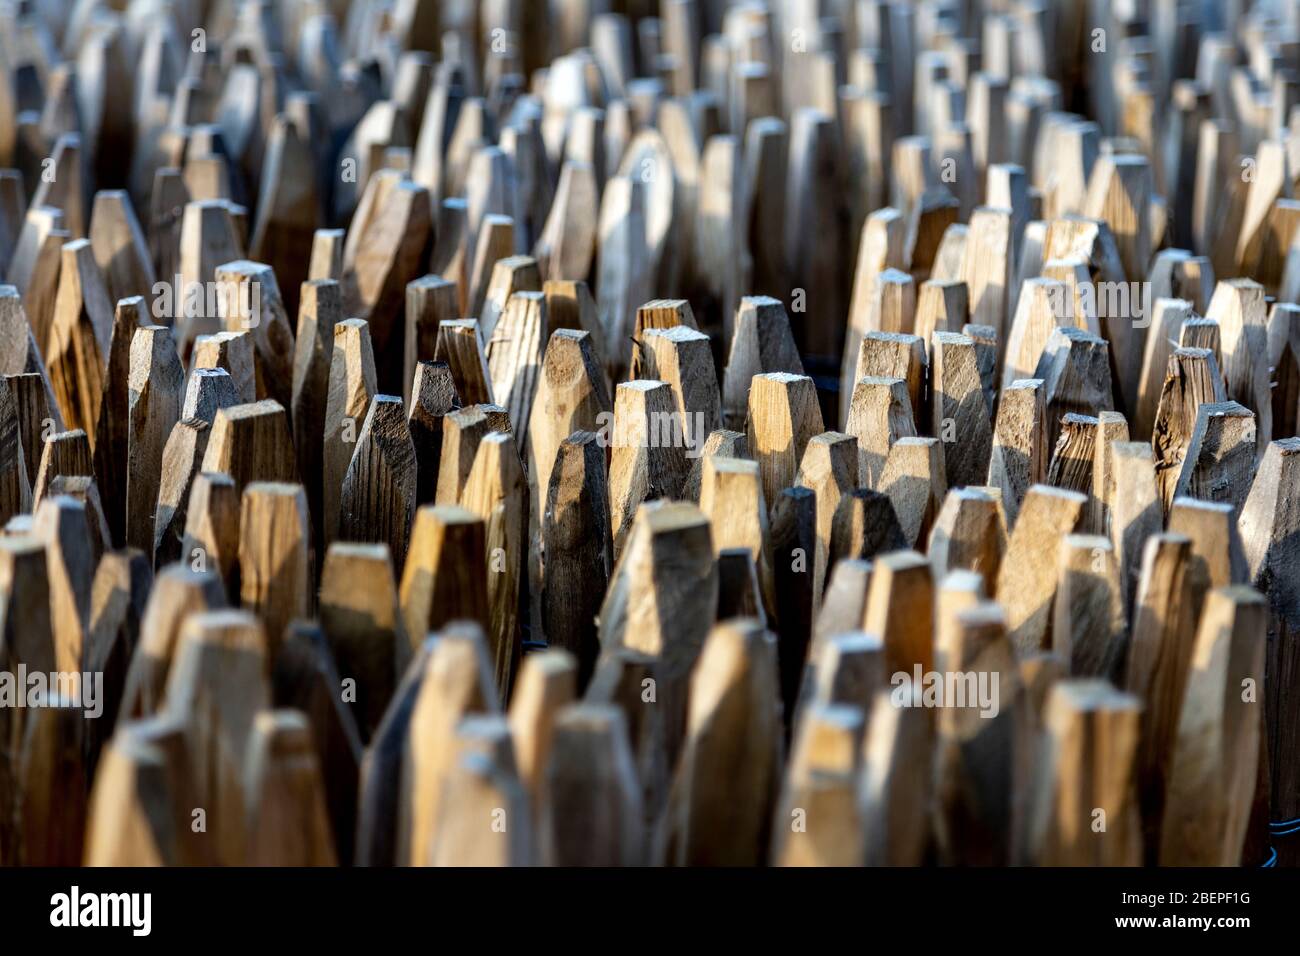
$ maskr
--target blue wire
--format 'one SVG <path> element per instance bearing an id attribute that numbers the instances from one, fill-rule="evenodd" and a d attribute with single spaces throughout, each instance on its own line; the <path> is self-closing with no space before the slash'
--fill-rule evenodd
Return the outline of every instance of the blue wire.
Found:
<path id="1" fill-rule="evenodd" d="M 1291 820 L 1286 821 L 1272 822 L 1269 823 L 1269 827 L 1275 829 L 1275 828 L 1288 827 L 1300 825 L 1300 816 Z"/>
<path id="2" fill-rule="evenodd" d="M 1270 847 L 1271 856 L 1265 863 L 1261 865 L 1261 868 L 1276 868 L 1277 852 L 1275 848 Z"/>

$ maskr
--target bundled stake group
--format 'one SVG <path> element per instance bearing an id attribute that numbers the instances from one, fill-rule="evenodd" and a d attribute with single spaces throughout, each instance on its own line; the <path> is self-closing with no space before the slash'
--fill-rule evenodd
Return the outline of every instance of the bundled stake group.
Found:
<path id="1" fill-rule="evenodd" d="M 1300 316 L 1300 6 L 1291 1 L 1045 0 L 2 0 L 0 21 L 0 864 L 353 865 L 1276 865 L 1300 858 Z"/>

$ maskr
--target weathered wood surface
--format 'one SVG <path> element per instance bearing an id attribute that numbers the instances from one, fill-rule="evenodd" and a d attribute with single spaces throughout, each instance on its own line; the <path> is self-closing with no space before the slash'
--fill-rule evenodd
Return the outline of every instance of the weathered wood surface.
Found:
<path id="1" fill-rule="evenodd" d="M 1300 65 L 1295 4 L 809 2 L 695 0 L 136 4 L 34 0 L 0 6 L 0 665 L 103 675 L 106 712 L 92 722 L 75 706 L 80 677 L 30 714 L 0 707 L 0 865 L 921 865 L 1300 865 L 1300 806 Z"/>

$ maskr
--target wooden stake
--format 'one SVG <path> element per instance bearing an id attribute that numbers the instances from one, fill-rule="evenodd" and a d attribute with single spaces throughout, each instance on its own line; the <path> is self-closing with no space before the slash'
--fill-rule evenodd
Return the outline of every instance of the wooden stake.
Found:
<path id="1" fill-rule="evenodd" d="M 454 504 L 458 502 L 470 472 L 478 446 L 485 435 L 492 431 L 510 432 L 511 428 L 508 416 L 504 409 L 495 405 L 472 405 L 449 412 L 444 418 L 444 438 L 438 473 L 438 483 L 434 502 L 441 504 Z"/>
<path id="2" fill-rule="evenodd" d="M 183 626 L 175 652 L 175 661 L 167 682 L 164 715 L 183 725 L 191 777 L 198 805 L 205 808 L 214 861 L 224 865 L 241 865 L 247 861 L 247 811 L 249 799 L 244 790 L 243 774 L 252 742 L 252 730 L 258 714 L 270 705 L 266 641 L 261 623 L 249 612 L 228 610 L 192 614 Z"/>
<path id="3" fill-rule="evenodd" d="M 31 508 L 31 489 L 21 437 L 21 428 L 15 400 L 8 387 L 0 387 L 0 521 L 7 522 L 16 515 L 28 512 Z"/>
<path id="4" fill-rule="evenodd" d="M 493 432 L 485 436 L 479 446 L 460 501 L 461 506 L 482 518 L 485 530 L 487 617 L 486 633 L 497 686 L 502 704 L 508 700 L 514 672 L 521 652 L 518 630 L 520 584 L 524 576 L 528 501 L 527 490 L 514 438 L 509 433 Z"/>
<path id="5" fill-rule="evenodd" d="M 933 341 L 931 388 L 933 392 L 933 432 L 941 439 L 947 483 L 953 487 L 983 483 L 988 473 L 992 436 L 990 413 L 985 404 L 982 384 L 979 373 L 975 343 L 964 335 L 948 332 L 936 332 Z"/>
<path id="6" fill-rule="evenodd" d="M 877 488 L 891 447 L 898 439 L 917 436 L 906 380 L 902 378 L 890 378 L 865 376 L 856 384 L 845 428 L 846 433 L 857 437 L 860 463 L 859 481 L 869 487 Z"/>
<path id="7" fill-rule="evenodd" d="M 253 866 L 337 866 L 337 858 L 330 829 L 321 770 L 312 747 L 312 738 L 306 718 L 299 711 L 281 710 L 258 713 L 251 730 L 247 756 L 246 784 L 249 800 L 249 818 L 246 825 L 248 840 L 247 860 Z"/>
<path id="8" fill-rule="evenodd" d="M 161 702 L 182 624 L 188 614 L 224 607 L 227 601 L 219 579 L 213 572 L 192 570 L 191 566 L 177 564 L 163 569 L 154 580 L 140 624 L 140 642 L 131 658 L 122 695 L 121 716 L 135 717 L 155 713 Z"/>
<path id="9" fill-rule="evenodd" d="M 282 482 L 296 479 L 288 421 L 283 407 L 273 400 L 263 400 L 256 403 L 232 406 L 218 410 L 201 469 L 208 472 L 224 472 L 232 477 L 240 494 L 249 483 L 256 481 Z"/>
<path id="10" fill-rule="evenodd" d="M 669 756 L 674 755 L 684 729 L 686 678 L 695 662 L 717 603 L 717 576 L 709 523 L 701 511 L 692 504 L 650 501 L 640 507 L 626 546 L 627 555 L 616 564 L 599 616 L 601 646 L 606 653 L 620 646 L 653 656 L 659 661 L 658 698 L 665 707 L 664 725 Z"/>
<path id="11" fill-rule="evenodd" d="M 50 335 L 49 360 L 50 377 L 59 404 L 70 427 L 84 429 L 93 443 L 103 395 L 103 384 L 113 325 L 113 307 L 94 259 L 93 251 L 88 240 L 77 240 L 64 245 L 58 293 Z"/>
<path id="12" fill-rule="evenodd" d="M 862 629 L 882 637 L 885 650 L 885 666 L 889 673 L 905 672 L 910 675 L 915 664 L 919 664 L 923 672 L 932 669 L 933 655 L 931 630 L 932 586 L 929 563 L 916 552 L 897 552 L 883 555 L 874 562 L 871 582 L 863 617 Z"/>
<path id="13" fill-rule="evenodd" d="M 642 371 L 645 376 L 670 384 L 680 420 L 681 433 L 689 455 L 701 449 L 707 435 L 722 426 L 721 403 L 708 336 L 685 325 L 666 329 L 647 329 L 641 340 Z"/>
<path id="14" fill-rule="evenodd" d="M 1052 650 L 1068 662 L 1070 675 L 1078 677 L 1109 677 L 1115 674 L 1124 657 L 1124 607 L 1120 570 L 1116 557 L 1116 550 L 1104 536 L 1073 534 L 1065 537 L 1059 552 L 1060 561 L 1052 628 Z"/>
<path id="15" fill-rule="evenodd" d="M 339 515 L 338 538 L 349 541 L 377 541 L 388 545 L 396 573 L 400 576 L 406 555 L 408 539 L 417 504 L 416 455 L 400 397 L 377 394 L 371 404 L 339 491 Z"/>
<path id="16" fill-rule="evenodd" d="M 254 347 L 251 335 L 246 331 L 234 332 L 220 332 L 214 335 L 198 337 L 195 342 L 192 360 L 193 371 L 206 368 L 220 368 L 226 370 L 234 382 L 241 403 L 251 403 L 258 400 L 254 364 Z"/>
<path id="17" fill-rule="evenodd" d="M 903 378 L 906 382 L 910 406 L 914 420 L 926 421 L 924 384 L 927 378 L 926 363 L 926 344 L 916 335 L 890 332 L 869 332 L 862 339 L 855 380 L 860 383 L 863 377 Z"/>
<path id="18" fill-rule="evenodd" d="M 1100 679 L 1059 681 L 1049 693 L 1045 710 L 1044 760 L 1033 778 L 1030 799 L 1033 824 L 1028 860 L 1039 865 L 1140 865 L 1142 850 L 1140 822 L 1134 790 L 1141 701 Z M 1107 830 L 1099 834 L 1090 827 L 1091 815 L 1097 808 L 1105 814 Z"/>
<path id="19" fill-rule="evenodd" d="M 1256 415 L 1235 402 L 1202 404 L 1198 407 L 1195 424 L 1173 495 L 1230 503 L 1237 509 L 1245 501 L 1249 480 L 1254 472 L 1256 436 Z"/>
<path id="20" fill-rule="evenodd" d="M 909 681 L 891 691 L 878 691 L 870 706 L 863 752 L 864 770 L 859 805 L 866 834 L 866 861 L 868 865 L 918 865 L 925 851 L 929 829 L 928 820 L 902 808 L 928 804 L 931 788 L 929 769 L 933 751 L 933 730 L 929 716 L 920 707 L 920 690 Z M 908 706 L 897 706 L 890 696 L 901 698 Z"/>
<path id="21" fill-rule="evenodd" d="M 372 397 L 376 394 L 377 382 L 368 322 L 358 319 L 347 319 L 335 324 L 327 400 L 325 408 L 322 454 L 323 462 L 323 512 L 324 542 L 327 546 L 339 533 L 342 485 L 356 448 L 357 438 L 364 427 Z"/>
<path id="22" fill-rule="evenodd" d="M 1265 601 L 1254 589 L 1239 586 L 1213 590 L 1209 595 L 1192 650 L 1190 669 L 1171 758 L 1159 857 L 1162 865 L 1239 865 L 1251 811 L 1263 717 L 1257 702 L 1249 697 L 1244 688 L 1258 686 L 1264 673 Z"/>
<path id="23" fill-rule="evenodd" d="M 844 559 L 863 559 L 906 548 L 907 542 L 892 502 L 886 494 L 859 488 L 843 495 L 832 521 L 831 547 L 828 562 L 828 570 Z"/>
<path id="24" fill-rule="evenodd" d="M 1145 702 L 1145 712 L 1138 758 L 1138 785 L 1144 830 L 1148 835 L 1146 854 L 1149 859 L 1156 858 L 1171 762 L 1195 636 L 1188 570 L 1189 539 L 1168 533 L 1152 536 L 1144 548 L 1140 585 L 1136 597 L 1125 680 L 1127 689 Z"/>
<path id="25" fill-rule="evenodd" d="M 408 284 L 406 291 L 405 313 L 404 378 L 403 396 L 409 399 L 412 393 L 412 382 L 420 361 L 435 360 L 442 322 L 454 320 L 459 310 L 459 297 L 456 283 L 435 275 L 426 275 Z"/>
<path id="26" fill-rule="evenodd" d="M 995 582 L 1006 544 L 1006 529 L 1000 501 L 988 490 L 980 488 L 961 488 L 948 491 L 928 539 L 928 555 L 936 579 L 941 579 L 950 571 L 966 569 L 979 573 L 986 582 Z"/>
<path id="27" fill-rule="evenodd" d="M 487 565 L 484 544 L 485 523 L 476 515 L 458 506 L 423 506 L 417 510 L 405 567 L 401 580 L 400 593 L 403 624 L 412 641 L 420 641 L 431 631 L 439 630 L 450 621 L 465 620 L 481 624 L 487 620 L 486 578 L 481 570 Z"/>
<path id="28" fill-rule="evenodd" d="M 398 612 L 397 582 L 387 545 L 335 542 L 326 553 L 322 570 L 319 603 L 321 626 L 341 678 L 355 682 L 355 720 L 362 743 L 374 737 L 406 664 L 419 645 L 405 634 Z"/>
<path id="29" fill-rule="evenodd" d="M 245 486 L 241 504 L 239 554 L 242 605 L 257 613 L 265 624 L 268 656 L 274 662 L 288 623 L 297 617 L 309 617 L 313 602 L 310 585 L 314 579 L 311 564 L 309 518 L 304 491 L 299 484 L 255 482 Z"/>
<path id="30" fill-rule="evenodd" d="M 451 370 L 457 393 L 463 405 L 488 404 L 492 403 L 492 387 L 488 372 L 485 351 L 477 320 L 464 319 L 453 321 L 444 320 L 439 323 L 434 357 L 436 361 L 446 362 Z"/>
<path id="31" fill-rule="evenodd" d="M 578 689 L 585 688 L 594 671 L 599 645 L 596 619 L 612 566 L 607 489 L 605 485 L 604 455 L 593 432 L 576 431 L 560 444 L 550 476 L 542 524 L 542 546 L 545 557 L 540 591 L 543 627 L 549 644 L 569 651 L 578 662 Z"/>
<path id="32" fill-rule="evenodd" d="M 816 603 L 807 555 L 816 551 L 816 494 L 809 489 L 796 487 L 782 490 L 772 514 L 770 530 L 773 575 L 774 607 L 780 626 L 778 634 L 778 657 L 784 713 L 787 729 L 791 726 L 804 665 L 807 658 Z"/>
<path id="33" fill-rule="evenodd" d="M 940 859 L 953 864 L 983 862 L 993 865 L 1010 860 L 1015 812 L 1014 779 L 1017 749 L 1024 746 L 1022 718 L 1018 712 L 1019 678 L 1013 649 L 1006 637 L 1004 613 L 994 604 L 987 602 L 957 612 L 952 643 L 947 653 L 945 666 L 962 673 L 975 673 L 985 684 L 972 695 L 969 683 L 951 697 L 945 694 L 937 715 L 935 828 Z"/>
<path id="34" fill-rule="evenodd" d="M 1272 435 L 1268 380 L 1267 318 L 1263 287 L 1249 278 L 1219 281 L 1206 313 L 1207 317 L 1219 321 L 1227 399 L 1238 402 L 1255 411 L 1258 419 L 1257 432 L 1258 448 L 1265 448 Z"/>
<path id="35" fill-rule="evenodd" d="M 786 310 L 779 300 L 766 296 L 747 296 L 741 299 L 737 310 L 723 384 L 723 416 L 727 429 L 742 429 L 748 412 L 748 394 L 754 375 L 776 372 L 804 375 L 804 368 L 795 344 Z"/>
<path id="36" fill-rule="evenodd" d="M 798 485 L 811 489 L 816 494 L 816 531 L 817 541 L 813 579 L 813 603 L 820 603 L 830 556 L 833 522 L 842 495 L 858 487 L 860 465 L 856 437 L 836 432 L 827 432 L 811 438 L 805 451 L 796 480 Z"/>
<path id="37" fill-rule="evenodd" d="M 400 318 L 407 284 L 424 273 L 424 257 L 432 226 L 428 191 L 408 180 L 396 184 L 375 211 L 375 216 L 358 231 L 358 244 L 352 257 L 346 253 L 342 282 L 345 313 L 370 322 L 377 385 L 389 394 L 401 394 L 405 376 L 403 370 L 405 339 Z"/>
<path id="38" fill-rule="evenodd" d="M 92 457 L 88 439 L 84 431 L 79 429 L 50 435 L 44 443 L 33 491 L 33 508 L 37 508 L 49 490 L 54 479 L 62 475 L 93 475 Z"/>
<path id="39" fill-rule="evenodd" d="M 405 865 L 423 865 L 432 852 L 431 841 L 438 825 L 445 780 L 454 768 L 454 731 L 461 718 L 471 714 L 497 714 L 485 643 L 481 631 L 473 625 L 459 625 L 440 634 L 425 660 L 421 661 L 423 676 L 410 701 L 407 733 L 401 763 L 398 797 L 398 826 L 394 862 Z M 525 825 L 527 813 L 507 817 L 507 824 Z"/>
<path id="40" fill-rule="evenodd" d="M 632 520 L 641 502 L 663 497 L 672 498 L 679 494 L 687 474 L 685 451 L 671 426 L 677 419 L 671 388 L 666 382 L 639 380 L 622 384 L 616 389 L 609 477 L 611 527 L 615 558 L 621 554 L 632 524 Z"/>
<path id="41" fill-rule="evenodd" d="M 343 318 L 341 287 L 334 279 L 316 279 L 302 283 L 294 347 L 291 400 L 291 419 L 298 472 L 305 486 L 313 522 L 313 540 L 322 546 L 324 541 L 323 486 L 322 482 L 324 421 L 327 402 L 336 326 Z"/>
<path id="42" fill-rule="evenodd" d="M 195 418 L 179 421 L 173 427 L 163 450 L 159 488 L 153 516 L 154 524 L 151 536 L 151 563 L 153 567 L 160 567 L 182 557 L 183 536 L 187 518 L 186 511 L 194 478 L 200 470 L 210 433 L 210 424 L 204 420 Z"/>
<path id="43" fill-rule="evenodd" d="M 751 384 L 747 430 L 748 447 L 759 465 L 766 503 L 770 513 L 778 491 L 794 484 L 799 464 L 812 437 L 824 431 L 820 408 L 816 399 L 814 384 L 810 378 L 783 372 L 756 375 Z"/>
<path id="44" fill-rule="evenodd" d="M 180 414 L 184 374 L 169 330 L 161 326 L 149 326 L 137 330 L 132 340 L 129 374 L 127 504 L 126 540 L 129 545 L 152 554 L 161 473 L 166 442 Z"/>
<path id="45" fill-rule="evenodd" d="M 206 292 L 219 266 L 242 259 L 243 247 L 229 204 L 219 200 L 186 202 L 180 229 L 180 249 L 179 268 L 175 275 L 181 276 L 181 287 L 172 291 L 175 299 L 171 312 L 179 329 L 178 348 L 182 355 L 188 354 L 198 336 L 218 332 L 221 326 L 219 311 Z M 173 274 L 163 270 L 162 275 Z"/>
<path id="46" fill-rule="evenodd" d="M 1093 477 L 1096 455 L 1095 447 L 1100 426 L 1099 419 L 1090 416 L 1068 413 L 1061 417 L 1059 435 L 1048 468 L 1046 483 L 1053 486 L 1075 490 L 1090 496 L 1094 496 Z"/>
<path id="47" fill-rule="evenodd" d="M 947 491 L 942 445 L 938 438 L 899 438 L 891 448 L 880 477 L 879 486 L 889 498 L 900 524 L 905 542 L 911 547 L 927 540 Z"/>
<path id="48" fill-rule="evenodd" d="M 777 676 L 775 639 L 754 622 L 741 619 L 714 627 L 700 652 L 692 677 L 686 742 L 674 782 L 662 837 L 666 862 L 671 865 L 755 865 L 765 857 L 777 784 L 780 752 L 780 722 L 775 700 Z M 744 767 L 743 772 L 726 774 L 717 772 L 723 766 Z"/>
<path id="49" fill-rule="evenodd" d="M 1075 529 L 1088 499 L 1077 492 L 1035 484 L 1027 492 L 1011 533 L 997 579 L 995 596 L 1007 611 L 1008 634 L 1018 652 L 1022 654 L 1045 646 L 1050 636 L 1051 609 L 1056 589 L 1061 540 Z"/>
<path id="50" fill-rule="evenodd" d="M 536 806 L 540 799 L 557 723 L 564 708 L 573 703 L 576 693 L 576 660 L 564 650 L 543 650 L 526 658 L 521 669 L 517 688 L 508 711 L 510 731 L 521 781 Z"/>
<path id="51" fill-rule="evenodd" d="M 102 190 L 95 194 L 88 235 L 96 262 L 102 274 L 110 302 L 118 304 L 121 300 L 139 296 L 143 300 L 141 312 L 150 313 L 154 293 L 155 273 L 144 235 L 127 193 L 121 190 Z"/>
<path id="52" fill-rule="evenodd" d="M 1172 502 L 1194 432 L 1199 408 L 1203 403 L 1220 403 L 1226 401 L 1223 385 L 1213 354 L 1207 350 L 1180 349 L 1171 354 L 1154 421 L 1152 440 L 1157 462 L 1157 474 L 1163 506 L 1166 510 Z"/>
<path id="53" fill-rule="evenodd" d="M 207 570 L 209 563 L 219 576 L 227 595 L 237 594 L 240 497 L 234 481 L 229 475 L 222 473 L 200 472 L 194 476 L 191 484 L 180 551 L 180 559 L 201 570 Z"/>
<path id="54" fill-rule="evenodd" d="M 609 704 L 586 703 L 564 708 L 556 716 L 549 755 L 541 778 L 539 839 L 543 865 L 592 866 L 633 866 L 642 863 L 644 842 L 642 797 L 626 722 L 619 708 Z"/>
<path id="55" fill-rule="evenodd" d="M 1246 569 L 1241 537 L 1237 529 L 1236 510 L 1229 504 L 1198 501 L 1190 498 L 1176 498 L 1169 513 L 1168 530 L 1172 533 L 1183 534 L 1191 540 L 1191 557 L 1195 578 L 1204 582 L 1207 588 L 1220 588 L 1247 582 Z"/>
<path id="56" fill-rule="evenodd" d="M 1300 527 L 1293 490 L 1300 479 L 1300 439 L 1288 438 L 1272 442 L 1264 453 L 1238 521 L 1245 554 L 1248 579 L 1270 601 L 1267 700 L 1269 711 L 1268 763 L 1272 777 L 1272 819 L 1293 819 L 1300 804 L 1295 797 L 1298 770 L 1285 742 L 1291 739 L 1300 721 L 1288 690 L 1296 685 L 1297 674 L 1292 635 L 1300 625 L 1294 576 L 1296 529 Z"/>
<path id="57" fill-rule="evenodd" d="M 513 295 L 488 345 L 488 370 L 492 380 L 492 391 L 510 414 L 512 424 L 522 440 L 526 439 L 528 424 L 536 391 L 546 329 L 545 300 L 541 292 L 526 292 Z"/>

